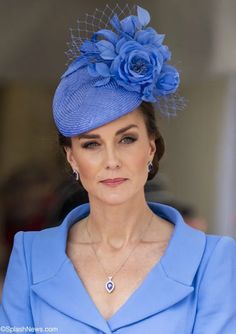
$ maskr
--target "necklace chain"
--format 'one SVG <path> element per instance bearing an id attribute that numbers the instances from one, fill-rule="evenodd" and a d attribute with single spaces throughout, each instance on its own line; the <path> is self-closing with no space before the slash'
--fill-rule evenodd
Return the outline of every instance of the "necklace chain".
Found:
<path id="1" fill-rule="evenodd" d="M 149 227 L 152 221 L 153 216 L 153 212 L 151 216 L 151 217 L 147 225 L 141 233 L 140 233 L 138 241 L 132 249 L 130 253 L 128 255 L 125 260 L 115 272 L 112 276 L 108 275 L 102 263 L 99 258 L 95 249 L 93 246 L 93 244 L 92 240 L 91 235 L 88 230 L 87 224 L 88 220 L 88 217 L 87 217 L 85 225 L 86 227 L 87 233 L 89 237 L 91 244 L 92 249 L 96 257 L 96 258 L 101 265 L 105 274 L 109 279 L 109 282 L 107 283 L 111 283 L 114 284 L 111 280 L 121 269 L 125 264 L 130 256 L 133 252 L 142 239 L 143 236 Z M 106 290 L 109 292 L 112 292 L 112 290 L 110 291 Z"/>

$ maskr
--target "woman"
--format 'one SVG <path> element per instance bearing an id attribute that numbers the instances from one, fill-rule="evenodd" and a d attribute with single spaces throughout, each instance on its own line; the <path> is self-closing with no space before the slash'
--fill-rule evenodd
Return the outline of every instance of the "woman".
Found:
<path id="1" fill-rule="evenodd" d="M 113 30 L 105 28 L 95 32 L 90 40 L 83 41 L 79 46 L 80 52 L 64 74 L 54 96 L 53 113 L 61 144 L 76 178 L 88 192 L 89 202 L 77 207 L 69 213 L 61 225 L 38 232 L 18 232 L 15 236 L 13 248 L 4 285 L 0 318 L 3 332 L 6 326 L 21 326 L 40 327 L 43 332 L 54 331 L 61 333 L 88 333 L 153 334 L 159 332 L 163 334 L 186 333 L 215 333 L 233 334 L 236 328 L 236 243 L 231 237 L 208 235 L 185 224 L 180 214 L 174 208 L 145 200 L 144 187 L 147 180 L 153 178 L 157 172 L 159 162 L 164 152 L 164 143 L 155 122 L 155 116 L 152 103 L 157 101 L 160 111 L 169 112 L 171 105 L 177 110 L 178 100 L 172 97 L 179 85 L 178 71 L 169 64 L 170 52 L 163 42 L 164 36 L 147 26 L 150 20 L 149 12 L 137 6 L 137 16 L 131 15 L 120 20 L 115 14 L 110 20 Z"/>

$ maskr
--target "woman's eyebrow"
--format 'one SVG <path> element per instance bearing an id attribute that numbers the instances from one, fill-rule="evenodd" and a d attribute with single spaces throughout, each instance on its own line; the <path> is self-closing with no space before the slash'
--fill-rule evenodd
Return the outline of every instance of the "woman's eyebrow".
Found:
<path id="1" fill-rule="evenodd" d="M 88 134 L 84 133 L 86 134 L 82 134 L 78 136 L 78 138 L 79 140 L 83 138 L 90 139 L 100 138 L 100 135 L 96 134 Z M 118 130 L 115 135 L 118 135 L 128 130 L 133 127 L 139 128 L 138 127 L 138 126 L 134 124 L 131 124 L 127 126 Z"/>

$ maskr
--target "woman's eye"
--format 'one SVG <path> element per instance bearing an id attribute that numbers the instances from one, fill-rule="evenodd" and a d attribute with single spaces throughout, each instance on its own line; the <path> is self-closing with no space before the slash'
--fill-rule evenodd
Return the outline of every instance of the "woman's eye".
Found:
<path id="1" fill-rule="evenodd" d="M 92 148 L 97 146 L 98 144 L 95 142 L 88 142 L 90 143 L 86 143 L 81 147 L 86 148 Z"/>
<path id="2" fill-rule="evenodd" d="M 128 137 L 125 137 L 121 140 L 124 141 L 124 139 L 126 143 L 131 143 L 137 140 L 137 139 L 132 137 L 126 136 Z"/>
<path id="3" fill-rule="evenodd" d="M 100 145 L 96 142 L 89 142 L 82 145 L 83 148 L 92 149 Z M 125 137 L 120 141 L 123 142 L 126 144 L 130 144 L 137 140 L 137 138 L 129 137 L 131 136 L 127 136 Z"/>

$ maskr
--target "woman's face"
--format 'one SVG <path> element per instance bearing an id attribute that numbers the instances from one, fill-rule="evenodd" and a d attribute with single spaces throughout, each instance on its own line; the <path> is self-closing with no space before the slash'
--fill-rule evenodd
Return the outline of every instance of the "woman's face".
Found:
<path id="1" fill-rule="evenodd" d="M 138 109 L 135 110 L 120 118 L 105 125 L 75 137 L 71 138 L 72 144 L 71 148 L 66 148 L 67 159 L 73 169 L 76 169 L 79 173 L 81 182 L 88 193 L 90 199 L 95 198 L 101 201 L 112 204 L 121 204 L 137 194 L 139 192 L 144 192 L 144 186 L 147 180 L 148 174 L 147 163 L 152 161 L 156 150 L 155 139 L 150 139 L 148 136 L 145 123 L 142 115 Z M 116 178 L 123 178 L 128 179 L 116 186 L 109 185 L 101 181 L 108 179 L 113 179 Z"/>

